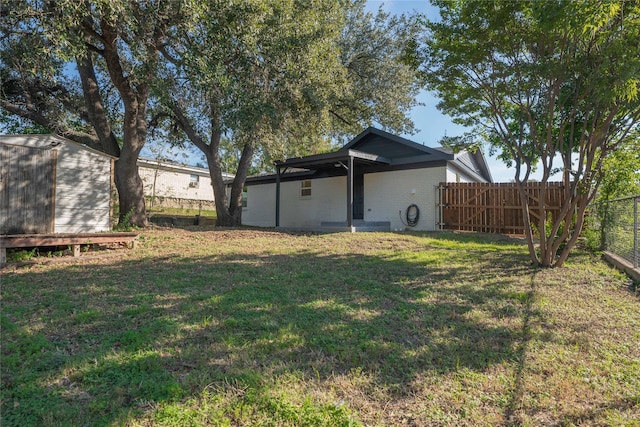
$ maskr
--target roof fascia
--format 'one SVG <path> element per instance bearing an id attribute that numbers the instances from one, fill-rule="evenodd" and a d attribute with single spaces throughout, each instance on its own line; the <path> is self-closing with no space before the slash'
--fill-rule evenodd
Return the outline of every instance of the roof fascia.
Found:
<path id="1" fill-rule="evenodd" d="M 346 160 L 350 158 L 366 160 L 386 164 L 390 164 L 391 160 L 382 156 L 377 155 L 356 150 L 341 150 L 333 152 L 289 159 L 282 161 L 276 161 L 275 164 L 279 167 L 290 167 L 313 168 L 314 164 L 319 165 L 329 162 L 334 161 Z"/>
<path id="2" fill-rule="evenodd" d="M 363 172 L 366 174 L 373 173 L 384 173 L 404 170 L 423 169 L 442 167 L 446 167 L 449 161 L 440 159 L 434 160 L 430 158 L 427 162 L 410 162 L 402 164 L 393 163 L 388 165 L 380 163 L 369 164 L 370 168 Z M 326 170 L 306 170 L 293 172 L 281 173 L 281 182 L 290 181 L 297 181 L 305 179 L 309 179 L 326 178 L 332 176 L 345 176 L 346 172 L 341 175 L 325 175 Z M 271 174 L 267 175 L 263 175 L 248 177 L 246 181 L 246 185 L 258 185 L 276 182 L 276 174 Z M 231 181 L 228 180 L 224 182 L 228 185 Z M 481 176 L 479 180 L 484 180 Z"/>
<path id="3" fill-rule="evenodd" d="M 421 163 L 439 161 L 445 160 L 450 161 L 454 160 L 453 156 L 439 156 L 435 157 L 430 154 L 425 154 L 425 155 L 409 157 L 394 159 L 392 163 L 394 165 L 399 165 L 417 163 Z"/>

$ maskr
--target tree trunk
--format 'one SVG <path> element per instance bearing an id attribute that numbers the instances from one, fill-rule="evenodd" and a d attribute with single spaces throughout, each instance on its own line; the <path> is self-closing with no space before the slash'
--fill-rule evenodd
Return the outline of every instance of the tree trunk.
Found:
<path id="1" fill-rule="evenodd" d="M 110 123 L 103 105 L 102 98 L 94 67 L 92 58 L 90 53 L 86 52 L 85 56 L 76 58 L 76 64 L 83 90 L 83 95 L 87 109 L 88 118 L 98 137 L 103 152 L 115 157 L 120 157 L 120 148 L 118 144 L 117 139 L 111 128 Z"/>
<path id="2" fill-rule="evenodd" d="M 566 243 L 564 248 L 560 252 L 553 267 L 562 267 L 572 249 L 574 248 L 581 233 L 584 223 L 586 209 L 588 205 L 585 197 L 585 200 L 579 200 L 576 215 L 576 222 L 572 231 L 571 238 L 565 239 Z"/>
<path id="3" fill-rule="evenodd" d="M 531 219 L 529 209 L 528 197 L 524 187 L 524 183 L 519 180 L 516 180 L 517 186 L 522 208 L 523 221 L 524 227 L 524 232 L 528 247 L 530 258 L 532 264 L 539 264 L 539 258 L 536 252 L 534 241 L 533 231 L 531 225 Z"/>
<path id="4" fill-rule="evenodd" d="M 217 214 L 216 226 L 236 227 L 242 225 L 242 195 L 244 186 L 250 165 L 253 158 L 254 148 L 252 144 L 246 143 L 243 149 L 239 162 L 237 171 L 232 184 L 230 195 L 228 202 L 228 207 L 225 202 L 218 204 L 218 195 L 215 193 Z M 218 162 L 218 168 L 220 168 L 219 161 Z M 225 200 L 226 198 L 226 190 L 225 192 Z"/>
<path id="5" fill-rule="evenodd" d="M 127 222 L 138 227 L 144 227 L 148 225 L 145 205 L 143 181 L 139 176 L 137 162 L 140 153 L 146 141 L 146 132 L 143 103 L 139 103 L 138 108 L 134 108 L 135 114 L 125 105 L 125 118 L 124 143 L 122 147 L 120 156 L 115 165 L 115 179 L 118 190 L 120 211 L 119 216 L 119 223 Z M 126 127 L 127 122 L 131 124 L 130 128 Z"/>
<path id="6" fill-rule="evenodd" d="M 132 113 L 125 120 L 135 124 L 129 132 L 125 132 L 125 142 L 122 149 L 118 146 L 117 140 L 112 130 L 104 108 L 91 56 L 89 52 L 82 58 L 77 58 L 77 68 L 82 84 L 84 97 L 87 108 L 89 119 L 98 136 L 104 152 L 119 158 L 115 163 L 114 179 L 119 199 L 119 216 L 118 221 L 120 225 L 132 225 L 143 227 L 147 225 L 147 221 L 144 200 L 143 183 L 138 173 L 137 164 L 138 155 L 144 144 L 144 133 L 140 132 L 139 125 L 146 126 L 142 117 L 143 123 Z"/>
<path id="7" fill-rule="evenodd" d="M 141 111 L 125 106 L 125 123 L 130 123 L 129 129 L 126 125 L 124 135 L 125 139 L 119 159 L 115 163 L 115 179 L 119 197 L 119 225 L 133 225 L 139 227 L 144 227 L 148 225 L 145 205 L 143 183 L 138 172 L 137 160 L 146 140 L 144 114 L 143 107 Z"/>
<path id="8" fill-rule="evenodd" d="M 138 173 L 137 161 L 137 157 L 120 155 L 122 156 L 115 162 L 115 182 L 118 190 L 119 204 L 119 224 L 123 226 L 130 225 L 141 227 L 147 226 L 147 221 L 142 181 Z"/>
<path id="9" fill-rule="evenodd" d="M 222 135 L 220 123 L 220 114 L 214 98 L 210 99 L 211 111 L 210 123 L 211 133 L 208 143 L 199 135 L 179 106 L 173 103 L 170 107 L 177 124 L 181 127 L 191 142 L 205 154 L 213 188 L 217 215 L 216 226 L 223 227 L 236 227 L 241 225 L 242 207 L 242 197 L 243 189 L 253 157 L 255 148 L 252 142 L 245 143 L 240 159 L 229 197 L 227 197 L 226 187 L 222 174 L 222 165 L 219 153 L 220 142 Z"/>
<path id="10" fill-rule="evenodd" d="M 124 115 L 122 124 L 123 132 L 123 140 L 119 158 L 115 167 L 115 178 L 119 196 L 119 223 L 127 222 L 131 225 L 142 227 L 147 227 L 147 221 L 144 197 L 143 183 L 138 173 L 137 162 L 140 153 L 146 141 L 148 125 L 146 119 L 146 105 L 149 94 L 149 85 L 144 82 L 134 84 L 123 68 L 118 50 L 118 42 L 119 36 L 117 30 L 110 21 L 101 18 L 102 38 L 103 47 L 101 54 L 105 60 L 108 72 L 112 82 L 119 94 L 124 108 Z M 150 79 L 152 75 L 146 75 Z"/>

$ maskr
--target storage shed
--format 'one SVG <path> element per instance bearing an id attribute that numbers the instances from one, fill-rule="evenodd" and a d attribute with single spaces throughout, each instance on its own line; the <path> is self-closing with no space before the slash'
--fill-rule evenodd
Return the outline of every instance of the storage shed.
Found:
<path id="1" fill-rule="evenodd" d="M 67 233 L 87 233 L 109 231 L 111 226 L 114 157 L 56 135 L 0 135 L 0 234 Z"/>

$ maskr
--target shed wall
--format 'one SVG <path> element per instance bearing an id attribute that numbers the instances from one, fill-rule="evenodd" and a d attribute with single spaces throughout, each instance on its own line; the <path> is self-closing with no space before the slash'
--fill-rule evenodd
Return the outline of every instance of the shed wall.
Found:
<path id="1" fill-rule="evenodd" d="M 55 216 L 53 233 L 74 233 L 108 231 L 111 227 L 112 157 L 103 154 L 54 135 L 17 135 L 15 136 L 0 136 L 0 142 L 39 148 L 50 148 L 57 151 L 57 160 L 55 184 Z M 56 146 L 51 148 L 53 142 Z"/>
<path id="2" fill-rule="evenodd" d="M 111 172 L 112 162 L 111 158 L 94 153 L 76 145 L 66 144 L 58 150 L 58 160 L 56 186 L 55 233 L 64 233 L 95 232 L 110 230 L 111 186 Z"/>

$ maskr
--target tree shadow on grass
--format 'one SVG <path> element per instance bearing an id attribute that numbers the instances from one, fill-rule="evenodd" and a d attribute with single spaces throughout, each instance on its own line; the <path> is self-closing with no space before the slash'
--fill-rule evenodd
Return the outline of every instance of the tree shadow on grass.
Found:
<path id="1" fill-rule="evenodd" d="M 221 255 L 187 258 L 147 259 L 95 266 L 73 265 L 44 273 L 28 273 L 29 283 L 20 283 L 20 289 L 4 289 L 3 376 L 2 425 L 23 424 L 25 420 L 54 425 L 59 423 L 108 425 L 154 407 L 157 403 L 178 401 L 193 396 L 212 384 L 239 384 L 257 388 L 260 380 L 296 372 L 307 378 L 327 379 L 352 372 L 365 373 L 377 386 L 400 398 L 412 392 L 413 382 L 423 374 L 440 375 L 463 369 L 482 371 L 502 362 L 518 362 L 524 332 L 517 320 L 527 316 L 526 289 L 512 279 L 530 272 L 522 255 L 477 249 L 473 254 L 453 250 L 447 262 L 389 254 L 363 256 L 355 254 L 327 255 L 309 250 L 290 255 Z M 465 266 L 465 259 L 482 265 Z"/>

